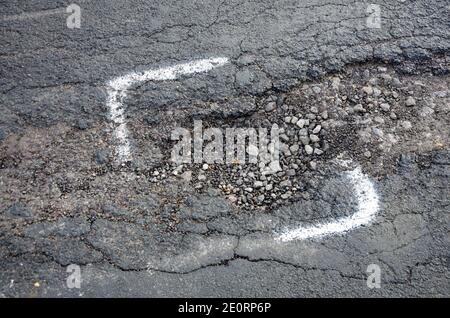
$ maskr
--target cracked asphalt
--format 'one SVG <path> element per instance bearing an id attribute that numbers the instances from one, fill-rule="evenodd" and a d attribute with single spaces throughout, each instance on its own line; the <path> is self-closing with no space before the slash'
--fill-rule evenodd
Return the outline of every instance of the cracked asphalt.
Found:
<path id="1" fill-rule="evenodd" d="M 377 1 L 381 8 L 381 29 L 367 27 L 367 6 L 374 1 L 157 1 L 78 0 L 83 14 L 79 30 L 66 28 L 68 1 L 35 0 L 28 3 L 11 0 L 2 2 L 0 9 L 0 252 L 0 295 L 6 297 L 446 297 L 450 295 L 449 213 L 450 205 L 450 6 L 447 0 Z M 163 180 L 153 172 L 168 169 L 164 157 L 168 143 L 165 134 L 180 123 L 188 125 L 197 118 L 218 126 L 282 120 L 296 111 L 307 113 L 316 104 L 321 106 L 323 137 L 330 147 L 313 170 L 309 160 L 294 163 L 303 171 L 298 180 L 299 196 L 262 204 L 232 200 L 217 183 L 226 177 L 232 179 L 234 171 L 221 168 L 210 173 L 202 186 L 175 176 Z M 106 103 L 108 81 L 126 73 L 218 56 L 229 58 L 230 63 L 207 73 L 171 81 L 142 83 L 128 92 L 126 115 L 133 139 L 134 161 L 126 165 L 115 166 L 111 123 Z M 372 181 L 380 198 L 380 210 L 372 223 L 342 234 L 322 238 L 281 242 L 273 239 L 273 233 L 284 227 L 354 214 L 356 201 L 341 174 L 330 161 L 342 153 L 358 162 Z M 67 265 L 81 266 L 81 288 L 67 288 Z M 369 289 L 366 283 L 370 263 L 381 267 L 381 288 Z M 273 100 L 278 108 L 272 114 L 264 107 Z M 372 86 L 381 92 L 381 103 L 374 96 Z M 202 167 L 190 167 L 195 177 Z"/>

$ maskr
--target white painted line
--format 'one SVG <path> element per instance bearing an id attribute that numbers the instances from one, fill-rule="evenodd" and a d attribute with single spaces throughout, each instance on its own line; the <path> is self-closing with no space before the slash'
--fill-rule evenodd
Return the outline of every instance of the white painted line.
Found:
<path id="1" fill-rule="evenodd" d="M 31 12 L 25 12 L 21 14 L 1 17 L 1 21 L 19 21 L 27 19 L 39 18 L 42 17 L 56 14 L 65 13 L 66 8 L 57 8 L 59 9 L 41 10 L 43 11 Z"/>
<path id="2" fill-rule="evenodd" d="M 346 172 L 346 175 L 349 179 L 354 189 L 358 203 L 357 212 L 349 217 L 344 217 L 332 222 L 326 222 L 294 229 L 289 229 L 284 231 L 275 238 L 276 240 L 284 242 L 295 240 L 302 240 L 312 238 L 318 238 L 334 234 L 340 234 L 371 223 L 374 219 L 379 209 L 379 200 L 378 195 L 372 182 L 366 175 L 362 173 L 360 166 L 351 171 Z"/>
<path id="3" fill-rule="evenodd" d="M 110 118 L 115 125 L 114 134 L 116 141 L 116 149 L 117 161 L 121 163 L 132 160 L 132 156 L 130 147 L 129 134 L 127 127 L 125 118 L 123 101 L 126 96 L 126 92 L 133 84 L 149 81 L 159 81 L 174 80 L 180 76 L 210 71 L 214 68 L 228 63 L 228 58 L 220 57 L 218 58 L 203 59 L 175 65 L 173 66 L 154 69 L 142 72 L 134 72 L 114 79 L 109 82 L 107 92 L 108 93 L 107 102 Z"/>

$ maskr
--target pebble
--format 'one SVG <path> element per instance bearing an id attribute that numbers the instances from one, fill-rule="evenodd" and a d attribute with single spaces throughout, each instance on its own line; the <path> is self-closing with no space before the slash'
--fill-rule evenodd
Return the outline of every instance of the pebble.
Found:
<path id="1" fill-rule="evenodd" d="M 254 183 L 254 187 L 256 188 L 260 188 L 264 186 L 262 185 L 264 185 L 262 181 L 255 181 Z"/>
<path id="2" fill-rule="evenodd" d="M 313 134 L 310 134 L 310 137 L 309 135 L 311 142 L 315 143 L 320 141 L 320 139 L 317 135 Z"/>
<path id="3" fill-rule="evenodd" d="M 303 128 L 306 124 L 307 120 L 305 119 L 302 119 L 298 120 L 296 124 L 299 128 Z"/>
<path id="4" fill-rule="evenodd" d="M 269 102 L 265 107 L 265 111 L 267 112 L 271 112 L 275 110 L 277 106 L 276 103 L 277 102 Z"/>
<path id="5" fill-rule="evenodd" d="M 369 96 L 373 94 L 373 88 L 370 86 L 366 86 L 362 88 L 363 92 L 367 94 Z"/>
<path id="6" fill-rule="evenodd" d="M 405 104 L 407 107 L 411 107 L 416 105 L 416 102 L 414 98 L 410 96 L 410 97 L 407 98 L 405 102 Z"/>
<path id="7" fill-rule="evenodd" d="M 385 135 L 384 134 L 382 130 L 378 128 L 374 127 L 372 127 L 372 132 L 377 136 L 381 138 Z"/>
<path id="8" fill-rule="evenodd" d="M 189 171 L 186 171 L 182 174 L 180 176 L 184 181 L 189 182 L 192 180 L 192 171 L 188 170 Z"/>
<path id="9" fill-rule="evenodd" d="M 293 183 L 289 180 L 285 180 L 281 182 L 280 181 L 280 186 L 283 187 L 290 187 L 292 184 Z"/>
<path id="10" fill-rule="evenodd" d="M 408 130 L 412 128 L 412 125 L 410 121 L 403 121 L 401 124 L 402 128 L 406 130 Z"/>
<path id="11" fill-rule="evenodd" d="M 373 96 L 375 97 L 379 97 L 381 94 L 382 93 L 380 89 L 376 88 L 374 88 L 373 91 Z"/>
<path id="12" fill-rule="evenodd" d="M 321 131 L 322 127 L 321 125 L 317 125 L 313 130 L 313 132 L 312 130 L 313 134 L 317 134 Z"/>
<path id="13" fill-rule="evenodd" d="M 313 86 L 312 89 L 314 93 L 319 94 L 321 92 L 321 88 L 317 86 Z"/>
<path id="14" fill-rule="evenodd" d="M 375 118 L 374 116 L 374 121 L 379 124 L 383 124 L 385 121 L 382 117 L 378 116 L 376 116 Z"/>
<path id="15" fill-rule="evenodd" d="M 305 146 L 304 148 L 307 154 L 310 155 L 313 153 L 314 149 L 309 145 L 305 145 Z"/>
<path id="16" fill-rule="evenodd" d="M 289 169 L 286 173 L 287 176 L 294 176 L 296 175 L 296 171 L 293 169 Z"/>
<path id="17" fill-rule="evenodd" d="M 299 150 L 299 145 L 297 144 L 295 144 L 291 146 L 290 145 L 289 150 L 293 153 L 297 153 Z"/>
<path id="18" fill-rule="evenodd" d="M 385 112 L 389 112 L 390 110 L 390 105 L 387 103 L 384 103 L 380 104 L 381 109 Z"/>
<path id="19" fill-rule="evenodd" d="M 362 113 L 366 112 L 365 108 L 361 105 L 363 104 L 358 104 L 354 106 L 353 109 L 355 112 L 359 112 Z"/>
<path id="20" fill-rule="evenodd" d="M 310 142 L 310 140 L 308 136 L 302 136 L 300 137 L 299 138 L 299 139 L 302 143 L 304 145 L 308 145 Z"/>
<path id="21" fill-rule="evenodd" d="M 306 128 L 302 128 L 303 129 L 300 129 L 298 134 L 300 135 L 298 136 L 307 136 L 308 134 L 308 130 Z"/>
<path id="22" fill-rule="evenodd" d="M 323 153 L 323 151 L 321 149 L 317 148 L 315 148 L 314 151 L 315 154 L 318 155 L 322 155 Z"/>

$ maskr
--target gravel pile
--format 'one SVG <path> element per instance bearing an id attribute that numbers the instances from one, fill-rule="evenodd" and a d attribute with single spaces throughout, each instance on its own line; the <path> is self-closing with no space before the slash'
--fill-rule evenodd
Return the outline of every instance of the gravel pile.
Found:
<path id="1" fill-rule="evenodd" d="M 423 122 L 435 113 L 433 101 L 427 94 L 424 84 L 412 78 L 404 79 L 393 70 L 384 66 L 368 65 L 349 68 L 346 72 L 330 76 L 320 81 L 304 84 L 288 93 L 275 93 L 259 98 L 257 102 L 257 109 L 251 116 L 229 119 L 204 120 L 204 125 L 224 129 L 231 127 L 265 127 L 269 129 L 274 123 L 279 126 L 280 171 L 269 175 L 263 173 L 263 168 L 257 164 L 234 165 L 218 164 L 202 164 L 166 165 L 164 169 L 153 171 L 154 182 L 160 182 L 171 175 L 175 175 L 190 183 L 199 191 L 212 187 L 220 189 L 231 202 L 245 209 L 263 208 L 280 206 L 288 202 L 311 198 L 328 162 L 342 154 L 363 164 L 375 163 L 387 151 L 401 140 L 408 140 L 411 134 L 415 134 L 414 125 L 418 116 Z M 169 158 L 166 152 L 165 159 Z M 191 128 L 186 124 L 185 128 Z"/>

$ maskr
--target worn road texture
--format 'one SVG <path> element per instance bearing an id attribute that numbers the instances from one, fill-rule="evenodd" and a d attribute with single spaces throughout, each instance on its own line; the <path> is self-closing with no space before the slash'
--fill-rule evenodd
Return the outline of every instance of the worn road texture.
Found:
<path id="1" fill-rule="evenodd" d="M 297 1 L 157 1 L 79 0 L 82 14 L 81 29 L 66 28 L 68 0 L 0 1 L 0 295 L 6 297 L 105 297 L 147 296 L 152 297 L 318 297 L 323 296 L 450 297 L 449 247 L 450 173 L 450 3 L 446 0 L 376 0 L 381 9 L 381 28 L 367 27 L 369 1 L 305 0 Z M 195 165 L 179 167 L 182 178 L 167 161 L 170 129 L 177 126 L 192 127 L 195 118 L 215 127 L 279 124 L 286 130 L 283 171 L 250 190 L 248 184 L 255 185 L 252 167 L 237 168 Z M 209 72 L 165 82 L 143 82 L 129 90 L 126 113 L 134 161 L 120 166 L 115 159 L 113 128 L 106 105 L 108 80 L 128 73 L 210 57 L 227 57 L 230 62 Z M 350 215 L 358 209 L 353 192 L 332 161 L 340 155 L 359 163 L 374 184 L 381 206 L 373 223 L 339 235 L 286 242 L 276 241 L 273 235 L 282 229 Z M 71 263 L 81 266 L 81 288 L 67 288 L 67 268 Z M 381 267 L 381 286 L 370 290 L 366 283 L 370 263 Z M 298 114 L 310 120 L 303 131 L 314 130 L 317 136 L 298 136 L 292 117 Z"/>

